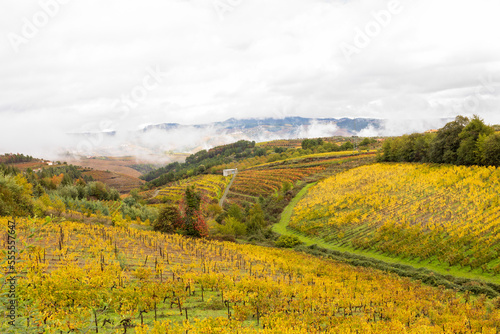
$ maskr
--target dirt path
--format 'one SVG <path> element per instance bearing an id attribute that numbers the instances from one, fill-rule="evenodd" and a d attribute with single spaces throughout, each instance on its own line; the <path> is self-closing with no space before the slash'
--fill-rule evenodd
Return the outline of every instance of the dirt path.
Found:
<path id="1" fill-rule="evenodd" d="M 232 184 L 235 178 L 237 173 L 234 173 L 232 177 L 230 182 L 227 186 L 222 197 L 221 198 L 219 202 L 219 206 L 222 208 L 223 205 Z"/>

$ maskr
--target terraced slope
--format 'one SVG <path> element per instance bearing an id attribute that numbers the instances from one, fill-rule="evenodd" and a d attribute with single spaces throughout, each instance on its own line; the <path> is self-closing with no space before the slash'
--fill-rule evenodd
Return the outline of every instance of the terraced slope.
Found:
<path id="1" fill-rule="evenodd" d="M 179 203 L 183 196 L 187 187 L 191 186 L 195 186 L 196 190 L 202 195 L 202 201 L 206 203 L 214 202 L 218 202 L 221 198 L 227 185 L 232 180 L 230 176 L 226 177 L 218 175 L 201 175 L 193 177 L 187 179 L 175 182 L 161 188 L 154 192 L 155 197 L 165 202 L 175 203 Z"/>
<path id="2" fill-rule="evenodd" d="M 480 270 L 492 274 L 500 274 L 500 197 L 500 169 L 493 167 L 466 167 L 413 164 L 376 164 L 352 169 L 328 178 L 309 189 L 308 193 L 294 208 L 289 227 L 299 232 L 319 238 L 338 246 L 350 246 L 418 260 L 434 260 L 446 265 Z"/>
<path id="3" fill-rule="evenodd" d="M 228 203 L 241 203 L 242 201 L 255 202 L 260 195 L 264 197 L 276 194 L 282 187 L 285 182 L 289 182 L 292 185 L 300 181 L 308 183 L 314 182 L 345 170 L 373 162 L 375 157 L 375 153 L 361 154 L 354 154 L 340 155 L 337 153 L 329 153 L 327 154 L 320 154 L 263 164 L 245 170 L 238 173 L 230 190 L 228 198 Z"/>

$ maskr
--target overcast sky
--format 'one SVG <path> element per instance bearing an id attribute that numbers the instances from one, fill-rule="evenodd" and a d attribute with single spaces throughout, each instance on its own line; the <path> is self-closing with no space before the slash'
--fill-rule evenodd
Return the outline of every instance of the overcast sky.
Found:
<path id="1" fill-rule="evenodd" d="M 24 139 L 49 142 L 64 132 L 133 129 L 149 124 L 172 122 L 190 124 L 220 121 L 230 118 L 302 116 L 320 117 L 427 118 L 478 114 L 489 123 L 500 123 L 500 45 L 498 41 L 500 4 L 499 0 L 411 0 L 134 0 L 1 0 L 0 7 L 0 151 L 8 151 L 12 141 Z"/>

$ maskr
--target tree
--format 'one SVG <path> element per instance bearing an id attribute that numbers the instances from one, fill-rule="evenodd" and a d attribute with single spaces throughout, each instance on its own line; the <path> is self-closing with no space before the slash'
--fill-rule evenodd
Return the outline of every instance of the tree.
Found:
<path id="1" fill-rule="evenodd" d="M 31 199 L 32 193 L 32 185 L 28 183 L 26 179 L 20 175 L 13 176 L 0 174 L 0 216 L 25 216 L 33 213 L 33 204 Z"/>
<path id="2" fill-rule="evenodd" d="M 242 221 L 244 217 L 243 218 L 243 214 L 241 211 L 240 207 L 236 204 L 231 204 L 231 205 L 227 211 L 227 215 L 228 217 L 232 217 L 238 220 L 238 221 Z"/>
<path id="3" fill-rule="evenodd" d="M 431 133 L 427 133 L 429 134 L 420 135 L 416 137 L 414 144 L 414 161 L 423 162 L 428 162 L 430 161 L 429 154 L 429 150 L 432 143 L 435 137 L 435 134 Z"/>
<path id="4" fill-rule="evenodd" d="M 247 223 L 248 230 L 251 232 L 256 232 L 260 231 L 266 226 L 264 213 L 260 204 L 256 203 L 250 208 Z"/>
<path id="5" fill-rule="evenodd" d="M 236 237 L 245 235 L 247 231 L 247 226 L 234 217 L 229 216 L 225 220 L 224 224 L 217 224 L 217 228 L 218 232 L 224 235 L 230 235 Z"/>
<path id="6" fill-rule="evenodd" d="M 472 120 L 467 124 L 459 134 L 460 144 L 457 150 L 457 163 L 467 165 L 480 164 L 482 159 L 478 144 L 478 140 L 481 135 L 485 135 L 487 136 L 495 132 L 492 127 L 488 126 L 476 115 L 474 115 Z"/>
<path id="7" fill-rule="evenodd" d="M 354 146 L 350 141 L 348 141 L 344 143 L 340 146 L 341 150 L 348 151 L 346 150 L 351 150 L 355 147 Z"/>
<path id="8" fill-rule="evenodd" d="M 487 136 L 482 144 L 482 157 L 481 162 L 485 165 L 491 165 L 499 167 L 500 165 L 500 133 L 494 133 Z"/>
<path id="9" fill-rule="evenodd" d="M 191 186 L 186 188 L 185 194 L 186 210 L 186 214 L 189 215 L 193 214 L 195 212 L 200 210 L 201 200 L 201 196 L 196 192 L 195 187 L 196 186 Z"/>
<path id="10" fill-rule="evenodd" d="M 65 211 L 66 208 L 64 202 L 59 198 L 57 198 L 57 199 L 53 201 L 52 206 L 57 213 L 58 216 L 61 216 L 62 212 Z"/>
<path id="11" fill-rule="evenodd" d="M 274 152 L 279 154 L 282 153 L 286 152 L 286 148 L 280 147 L 275 147 Z"/>
<path id="12" fill-rule="evenodd" d="M 359 146 L 366 146 L 370 144 L 371 142 L 369 138 L 364 138 L 359 144 Z"/>
<path id="13" fill-rule="evenodd" d="M 429 157 L 431 162 L 457 164 L 457 151 L 460 145 L 461 140 L 459 136 L 462 131 L 469 122 L 469 118 L 462 116 L 457 116 L 454 121 L 447 123 L 443 128 L 439 129 L 435 138 L 430 147 Z"/>
<path id="14" fill-rule="evenodd" d="M 197 174 L 203 174 L 206 170 L 206 166 L 202 164 L 203 165 L 198 166 L 197 170 Z"/>
<path id="15" fill-rule="evenodd" d="M 73 180 L 71 178 L 68 174 L 64 174 L 63 178 L 61 182 L 61 185 L 64 186 L 71 185 L 73 184 Z"/>
<path id="16" fill-rule="evenodd" d="M 314 147 L 323 145 L 324 142 L 322 138 L 319 138 L 315 139 L 304 139 L 301 143 L 301 145 L 302 149 L 306 150 L 307 149 L 313 149 Z"/>
<path id="17" fill-rule="evenodd" d="M 158 217 L 153 226 L 155 231 L 159 231 L 167 233 L 173 233 L 177 229 L 182 228 L 183 223 L 179 209 L 173 205 L 165 205 L 161 210 Z"/>
<path id="18" fill-rule="evenodd" d="M 206 236 L 208 233 L 208 228 L 206 223 L 202 215 L 200 210 L 201 204 L 201 197 L 196 191 L 194 186 L 186 188 L 184 199 L 184 221 L 183 228 L 186 234 L 191 236 L 198 237 Z"/>

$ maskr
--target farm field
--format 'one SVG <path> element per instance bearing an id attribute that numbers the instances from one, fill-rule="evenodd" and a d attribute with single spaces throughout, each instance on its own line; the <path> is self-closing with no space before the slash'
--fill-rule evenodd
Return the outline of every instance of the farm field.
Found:
<path id="1" fill-rule="evenodd" d="M 201 175 L 193 177 L 187 179 L 175 182 L 154 191 L 156 194 L 156 198 L 172 203 L 179 203 L 183 197 L 185 191 L 187 187 L 194 186 L 196 190 L 200 192 L 203 202 L 206 203 L 217 201 L 221 198 L 227 185 L 229 184 L 231 177 L 226 177 L 219 175 Z"/>
<path id="2" fill-rule="evenodd" d="M 427 286 L 421 283 L 372 269 L 354 267 L 288 250 L 186 238 L 182 236 L 62 221 L 18 219 L 16 224 L 18 255 L 17 268 L 18 318 L 14 332 L 66 332 L 133 333 L 254 333 L 495 333 L 500 324 L 500 310 L 488 299 Z M 1 333 L 7 333 L 6 317 L 2 314 Z M 6 231 L 9 218 L 0 218 L 0 225 Z M 5 263 L 0 280 L 5 283 Z"/>
<path id="3" fill-rule="evenodd" d="M 323 166 L 315 166 L 317 167 L 301 168 L 289 168 L 252 170 L 248 170 L 238 173 L 231 189 L 232 192 L 245 194 L 246 195 L 257 196 L 262 195 L 262 196 L 274 194 L 276 192 L 280 189 L 284 182 L 289 182 L 293 183 L 309 175 L 321 172 L 326 168 Z"/>
<path id="4" fill-rule="evenodd" d="M 240 203 L 243 201 L 254 201 L 260 196 L 268 196 L 273 195 L 279 191 L 285 182 L 292 184 L 302 181 L 309 183 L 330 176 L 347 169 L 371 163 L 374 161 L 375 154 L 342 155 L 329 153 L 330 154 L 320 154 L 268 163 L 249 168 L 237 174 L 228 196 L 228 203 Z"/>
<path id="5" fill-rule="evenodd" d="M 495 276 L 500 273 L 499 249 L 500 213 L 499 202 L 500 170 L 494 167 L 470 167 L 441 165 L 407 164 L 378 164 L 355 168 L 322 181 L 309 189 L 307 194 L 294 207 L 289 224 L 292 230 L 324 241 L 334 246 L 365 250 L 418 262 L 432 262 L 455 270 L 474 271 L 489 276 Z"/>
<path id="6" fill-rule="evenodd" d="M 97 170 L 108 170 L 112 172 L 137 178 L 142 175 L 140 172 L 132 168 L 134 165 L 141 164 L 147 164 L 152 162 L 157 163 L 163 161 L 182 161 L 186 158 L 187 154 L 170 154 L 172 155 L 160 156 L 152 156 L 148 158 L 139 158 L 130 156 L 122 157 L 81 157 L 78 159 L 67 159 L 68 164 L 71 164 Z"/>
<path id="7" fill-rule="evenodd" d="M 257 165 L 250 167 L 253 169 L 264 168 L 282 165 L 289 165 L 293 166 L 303 164 L 301 163 L 311 164 L 323 162 L 324 163 L 329 163 L 342 160 L 348 157 L 356 158 L 369 157 L 375 157 L 376 152 L 363 152 L 361 153 L 357 151 L 342 151 L 338 152 L 331 152 L 311 154 L 298 157 L 294 157 L 267 163 Z"/>
<path id="8" fill-rule="evenodd" d="M 133 188 L 138 188 L 145 183 L 144 181 L 132 176 L 127 175 L 109 171 L 99 170 L 88 170 L 83 173 L 83 175 L 93 176 L 92 177 L 95 181 L 99 181 L 106 184 L 110 187 L 114 188 L 120 192 L 120 194 L 125 194 L 130 192 Z"/>

